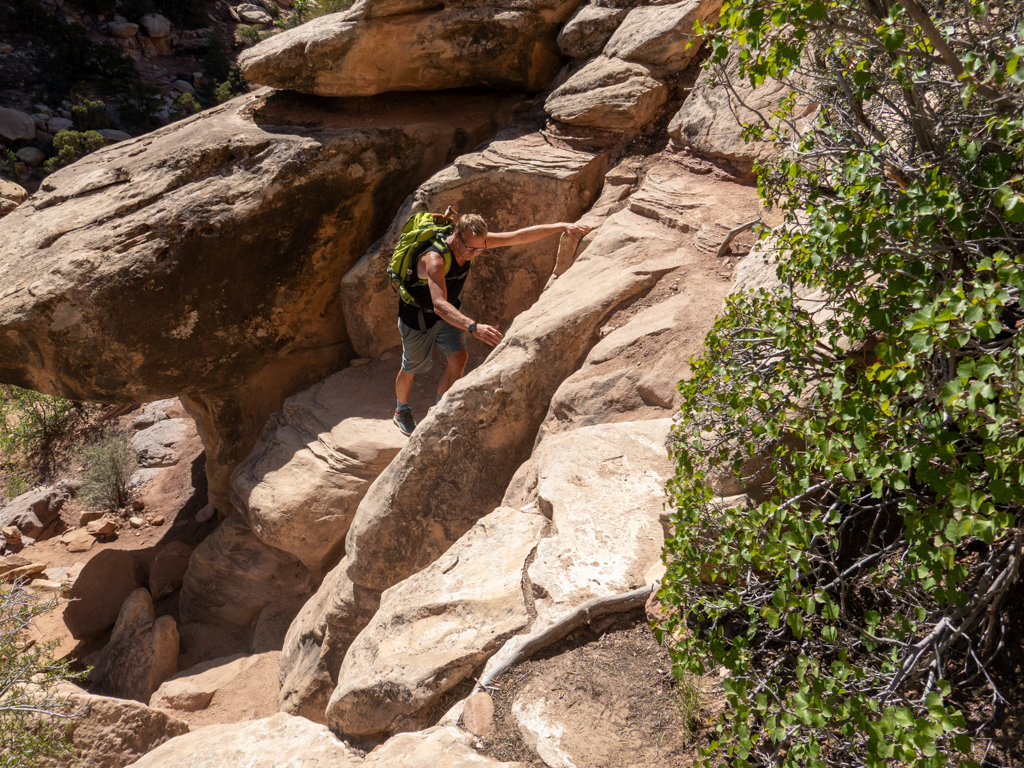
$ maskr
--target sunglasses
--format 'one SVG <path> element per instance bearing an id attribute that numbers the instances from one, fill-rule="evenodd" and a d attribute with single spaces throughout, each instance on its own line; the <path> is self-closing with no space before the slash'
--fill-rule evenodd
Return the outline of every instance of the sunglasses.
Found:
<path id="1" fill-rule="evenodd" d="M 481 247 L 471 247 L 467 245 L 462 237 L 461 233 L 459 233 L 458 238 L 464 249 L 471 252 L 478 253 L 483 251 L 487 248 L 485 240 L 485 246 Z"/>

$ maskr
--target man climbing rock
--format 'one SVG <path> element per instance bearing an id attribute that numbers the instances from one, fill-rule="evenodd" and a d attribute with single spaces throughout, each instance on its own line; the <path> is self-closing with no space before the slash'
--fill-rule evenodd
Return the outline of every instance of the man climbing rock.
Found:
<path id="1" fill-rule="evenodd" d="M 495 327 L 477 322 L 458 311 L 461 304 L 459 297 L 473 260 L 488 248 L 525 244 L 564 232 L 582 237 L 591 230 L 589 226 L 564 222 L 526 227 L 512 232 L 489 233 L 484 219 L 474 213 L 459 217 L 450 235 L 429 241 L 415 259 L 415 279 L 407 279 L 403 286 L 414 303 L 400 299 L 398 324 L 403 348 L 402 364 L 396 380 L 397 405 L 394 421 L 404 435 L 410 435 L 417 426 L 408 403 L 415 375 L 429 371 L 432 366 L 432 349 L 435 342 L 446 356 L 447 366 L 437 385 L 437 400 L 463 375 L 468 358 L 467 346 L 469 334 L 492 347 L 502 340 L 502 333 Z"/>

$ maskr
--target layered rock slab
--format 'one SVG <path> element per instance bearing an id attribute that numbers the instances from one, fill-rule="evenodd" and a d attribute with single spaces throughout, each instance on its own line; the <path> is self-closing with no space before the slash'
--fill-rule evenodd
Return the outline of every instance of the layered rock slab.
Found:
<path id="1" fill-rule="evenodd" d="M 302 766 L 306 768 L 448 768 L 521 768 L 521 763 L 498 762 L 477 753 L 469 746 L 472 736 L 457 728 L 432 728 L 421 732 L 400 734 L 374 750 L 364 758 L 339 740 L 324 726 L 282 712 L 271 717 L 247 722 L 208 726 L 167 742 L 132 764 L 136 768 L 222 768 L 226 766 L 244 766 L 248 768 L 280 768 L 284 766 Z"/>
<path id="2" fill-rule="evenodd" d="M 277 768 L 281 766 L 315 766 L 319 768 L 356 768 L 364 762 L 361 757 L 337 739 L 326 727 L 282 712 L 269 718 L 239 723 L 208 726 L 167 742 L 132 764 L 137 768 L 222 768 L 226 766 L 245 766 L 249 768 Z"/>
<path id="3" fill-rule="evenodd" d="M 228 477 L 235 464 L 249 453 L 265 420 L 288 395 L 325 377 L 349 353 L 336 284 L 347 270 L 385 230 L 396 207 L 407 193 L 456 154 L 478 144 L 505 118 L 510 99 L 476 94 L 397 95 L 337 104 L 301 96 L 260 92 L 242 97 L 134 140 L 104 148 L 49 176 L 39 192 L 5 218 L 0 241 L 0 266 L 6 278 L 0 293 L 0 381 L 78 400 L 142 403 L 184 392 L 207 449 L 211 501 L 227 513 Z"/>
<path id="4" fill-rule="evenodd" d="M 243 52 L 238 61 L 243 76 L 254 83 L 323 96 L 365 96 L 391 91 L 419 91 L 482 86 L 500 90 L 541 91 L 555 74 L 560 64 L 556 38 L 559 26 L 575 8 L 579 0 L 509 0 L 486 3 L 458 2 L 443 5 L 370 1 L 358 3 L 347 12 L 327 15 L 275 36 Z"/>
<path id="5" fill-rule="evenodd" d="M 358 505 L 370 485 L 407 442 L 389 419 L 380 420 L 378 404 L 367 398 L 360 371 L 349 368 L 286 400 L 281 410 L 269 420 L 250 456 L 236 470 L 232 478 L 232 502 L 262 542 L 296 556 L 318 579 L 339 560 L 347 532 Z"/>
<path id="6" fill-rule="evenodd" d="M 652 237 L 658 232 L 686 241 L 695 258 L 688 268 L 672 276 L 669 282 L 625 311 L 615 315 L 601 328 L 602 340 L 591 349 L 583 365 L 563 382 L 554 395 L 540 435 L 602 423 L 666 417 L 679 401 L 677 382 L 690 376 L 689 359 L 698 354 L 730 288 L 729 278 L 723 276 L 723 264 L 714 254 L 729 230 L 760 216 L 756 189 L 724 178 L 724 174 L 696 174 L 665 158 L 650 168 L 639 189 L 629 199 L 625 208 L 598 222 L 597 234 L 607 238 L 628 238 L 642 229 Z"/>
<path id="7" fill-rule="evenodd" d="M 461 156 L 452 164 L 427 181 L 404 203 L 383 239 L 367 252 L 342 280 L 343 307 L 349 335 L 357 353 L 371 358 L 401 343 L 396 321 L 398 300 L 389 286 L 386 268 L 406 220 L 418 211 L 442 212 L 448 205 L 462 213 L 478 213 L 484 217 L 491 231 L 510 231 L 531 223 L 576 220 L 598 196 L 607 161 L 603 152 L 579 150 L 554 144 L 532 126 L 524 125 L 504 131 L 478 151 Z M 476 258 L 462 294 L 463 313 L 503 329 L 536 301 L 553 270 L 557 251 L 557 239 L 548 238 L 528 244 L 492 250 Z"/>
<path id="8" fill-rule="evenodd" d="M 521 584 L 527 559 L 537 545 L 547 521 L 539 514 L 528 514 L 509 508 L 499 508 L 479 521 L 441 559 L 382 594 L 380 609 L 351 645 L 340 670 L 338 682 L 327 709 L 328 722 L 336 732 L 360 737 L 392 731 L 429 706 L 464 679 L 510 636 L 528 625 L 531 618 Z"/>
<path id="9" fill-rule="evenodd" d="M 696 57 L 700 49 L 701 37 L 695 34 L 694 25 L 698 21 L 705 25 L 713 25 L 717 21 L 723 0 L 683 0 L 677 3 L 645 5 L 632 9 L 613 34 L 603 49 L 603 55 L 650 66 L 657 74 L 678 72 L 686 68 Z"/>
<path id="10" fill-rule="evenodd" d="M 545 110 L 555 119 L 566 124 L 591 126 L 620 131 L 636 131 L 648 123 L 668 99 L 669 89 L 665 84 L 651 76 L 651 72 L 646 66 L 603 56 L 595 58 L 553 91 L 544 104 Z"/>
<path id="11" fill-rule="evenodd" d="M 578 606 L 591 599 L 625 593 L 645 585 L 650 567 L 659 563 L 664 540 L 660 517 L 665 501 L 665 484 L 674 469 L 667 450 L 671 419 L 596 425 L 545 438 L 534 452 L 522 474 L 524 482 L 512 484 L 504 502 L 525 509 L 535 508 L 552 520 L 554 534 L 542 540 L 527 573 L 538 616 L 528 632 L 510 639 L 486 665 L 489 670 L 514 654 L 528 640 L 552 626 Z"/>

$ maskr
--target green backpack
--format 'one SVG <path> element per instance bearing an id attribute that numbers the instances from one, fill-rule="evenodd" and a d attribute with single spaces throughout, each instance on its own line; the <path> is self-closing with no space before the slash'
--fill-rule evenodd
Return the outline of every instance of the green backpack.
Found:
<path id="1" fill-rule="evenodd" d="M 416 258 L 431 245 L 436 245 L 444 259 L 446 275 L 451 266 L 452 253 L 444 239 L 454 231 L 454 226 L 447 215 L 422 212 L 413 215 L 406 223 L 389 263 L 387 272 L 402 301 L 414 307 L 419 306 L 408 292 L 407 284 L 426 284 L 426 280 L 418 279 L 415 273 Z"/>

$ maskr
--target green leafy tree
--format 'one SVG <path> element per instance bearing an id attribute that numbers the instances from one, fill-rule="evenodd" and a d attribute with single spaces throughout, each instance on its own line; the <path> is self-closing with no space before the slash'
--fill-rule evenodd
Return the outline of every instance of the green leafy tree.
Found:
<path id="1" fill-rule="evenodd" d="M 82 677 L 69 671 L 66 661 L 55 660 L 52 655 L 55 644 L 31 644 L 27 642 L 26 631 L 37 616 L 56 607 L 56 598 L 43 604 L 19 584 L 0 586 L 0 768 L 33 768 L 72 755 L 72 748 L 67 735 L 66 720 L 78 714 L 66 707 L 65 698 L 57 693 L 56 687 L 61 681 Z"/>
<path id="2" fill-rule="evenodd" d="M 102 100 L 84 98 L 71 107 L 72 118 L 78 131 L 100 130 L 111 127 L 106 110 L 106 106 Z"/>
<path id="3" fill-rule="evenodd" d="M 753 82 L 792 75 L 800 87 L 747 133 L 753 138 L 778 140 L 782 158 L 758 169 L 760 195 L 785 216 L 782 226 L 761 232 L 778 263 L 779 288 L 730 297 L 683 392 L 674 452 L 679 470 L 670 485 L 675 528 L 665 547 L 669 570 L 660 596 L 675 611 L 659 632 L 670 642 L 678 674 L 725 666 L 728 705 L 712 737 L 706 764 L 795 766 L 975 765 L 982 752 L 974 740 L 1003 711 L 1005 690 L 997 664 L 1013 642 L 1007 612 L 1020 596 L 1024 546 L 1024 307 L 1024 190 L 1024 37 L 1019 6 L 842 0 L 729 0 L 712 37 L 712 66 L 738 55 L 741 76 Z M 745 484 L 751 504 L 731 507 L 715 495 L 723 475 Z M 822 108 L 813 128 L 802 133 L 793 111 L 810 101 Z M 1023 758 L 1013 739 L 995 746 L 1009 762 Z"/>

